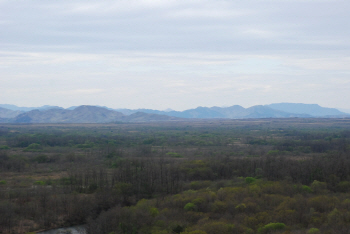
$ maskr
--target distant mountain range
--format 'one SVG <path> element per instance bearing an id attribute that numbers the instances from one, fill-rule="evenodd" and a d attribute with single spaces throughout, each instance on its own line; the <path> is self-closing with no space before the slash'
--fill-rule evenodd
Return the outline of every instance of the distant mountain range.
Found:
<path id="1" fill-rule="evenodd" d="M 183 111 L 163 111 L 148 109 L 138 109 L 134 110 L 126 109 L 115 109 L 127 115 L 137 112 L 140 112 L 167 115 L 182 118 L 228 118 L 232 119 L 253 118 L 283 118 L 298 117 L 302 118 L 319 117 L 345 117 L 350 116 L 348 113 L 342 112 L 334 108 L 328 108 L 322 107 L 316 104 L 288 103 L 277 103 L 275 104 L 254 106 L 247 108 L 237 105 L 229 107 L 200 107 Z"/>
<path id="2" fill-rule="evenodd" d="M 289 113 L 273 109 L 269 107 L 260 105 L 247 108 L 237 105 L 229 107 L 200 107 L 183 111 L 163 111 L 147 109 L 139 109 L 135 110 L 123 109 L 118 109 L 121 113 L 126 114 L 131 114 L 137 112 L 142 112 L 146 113 L 159 114 L 171 116 L 182 118 L 188 118 L 192 119 L 195 118 L 200 119 L 223 118 L 235 119 L 250 118 L 277 118 L 300 117 L 312 117 L 308 115 Z"/>
<path id="3" fill-rule="evenodd" d="M 337 109 L 333 108 L 328 108 L 322 107 L 316 104 L 311 104 L 291 103 L 274 103 L 276 104 L 265 105 L 273 109 L 279 110 L 281 111 L 299 114 L 307 114 L 311 116 L 319 117 L 326 116 L 340 116 L 345 114 L 346 115 L 347 113 L 342 112 Z"/>
<path id="4" fill-rule="evenodd" d="M 7 104 L 0 104 L 0 108 L 3 108 L 16 111 L 21 111 L 25 112 L 37 109 L 40 110 L 58 109 L 65 109 L 63 108 L 58 106 L 54 106 L 46 105 L 39 107 L 19 107 L 15 105 Z"/>
<path id="5" fill-rule="evenodd" d="M 74 108 L 67 108 L 67 109 L 52 107 L 54 108 L 36 109 L 25 112 L 21 112 L 14 110 L 5 109 L 0 107 L 0 123 L 102 123 L 125 122 L 140 122 L 163 121 L 169 121 L 180 120 L 179 118 L 163 115 L 151 114 L 139 112 L 133 113 L 129 115 L 124 115 L 123 113 L 113 110 L 108 109 L 104 107 L 82 105 Z"/>
<path id="6" fill-rule="evenodd" d="M 196 119 L 233 119 L 256 118 L 316 118 L 339 118 L 350 117 L 350 114 L 345 113 L 333 108 L 328 108 L 322 107 L 316 104 L 288 103 L 276 103 L 274 104 L 254 106 L 247 108 L 237 105 L 229 107 L 200 107 L 183 111 L 168 110 L 164 111 L 148 109 L 139 109 L 135 110 L 127 109 L 112 109 L 107 107 L 97 106 L 89 106 L 85 105 L 76 107 L 71 107 L 66 109 L 57 106 L 27 107 L 18 107 L 14 105 L 4 104 L 0 104 L 0 123 L 101 123 L 124 122 L 140 122 L 163 121 L 176 121 Z"/>

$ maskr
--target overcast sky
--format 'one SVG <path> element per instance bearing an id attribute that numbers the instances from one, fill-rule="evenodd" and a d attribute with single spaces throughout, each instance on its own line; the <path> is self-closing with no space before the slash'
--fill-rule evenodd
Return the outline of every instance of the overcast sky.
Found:
<path id="1" fill-rule="evenodd" d="M 102 105 L 114 108 L 142 108 L 183 110 L 200 106 L 222 106 L 241 105 L 245 107 L 281 102 L 316 103 L 326 107 L 350 108 L 350 1 L 346 0 L 159 0 L 101 0 L 97 1 L 67 0 L 54 1 L 42 0 L 0 0 L 0 104 L 14 104 L 20 106 L 58 105 L 64 107 L 79 105 Z"/>

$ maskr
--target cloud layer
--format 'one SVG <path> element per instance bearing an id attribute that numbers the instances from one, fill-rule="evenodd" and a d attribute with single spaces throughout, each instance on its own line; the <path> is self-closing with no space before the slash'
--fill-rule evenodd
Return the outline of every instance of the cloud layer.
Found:
<path id="1" fill-rule="evenodd" d="M 276 102 L 293 102 L 316 103 L 324 106 L 349 108 L 350 72 L 350 34 L 350 2 L 333 0 L 258 0 L 236 1 L 225 0 L 209 1 L 189 0 L 185 1 L 135 0 L 105 1 L 45 1 L 41 0 L 25 1 L 0 0 L 0 82 L 0 102 L 28 106 L 49 104 L 64 106 L 87 104 L 95 104 L 113 107 L 173 109 L 181 110 L 198 106 L 223 106 L 238 104 L 246 106 Z"/>

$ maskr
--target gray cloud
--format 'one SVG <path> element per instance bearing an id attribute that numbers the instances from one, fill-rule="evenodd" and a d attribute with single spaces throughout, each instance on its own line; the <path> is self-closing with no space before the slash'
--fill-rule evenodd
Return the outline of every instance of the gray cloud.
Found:
<path id="1" fill-rule="evenodd" d="M 240 1 L 218 0 L 162 1 L 158 0 L 82 1 L 46 1 L 42 0 L 24 1 L 1 0 L 0 5 L 0 29 L 2 33 L 0 40 L 0 102 L 24 105 L 35 105 L 52 104 L 64 106 L 84 104 L 97 104 L 118 107 L 174 108 L 183 109 L 199 106 L 240 104 L 246 106 L 284 101 L 293 102 L 318 103 L 327 106 L 350 108 L 350 104 L 343 100 L 349 99 L 349 65 L 350 2 L 337 0 L 270 0 L 262 1 L 254 0 Z"/>

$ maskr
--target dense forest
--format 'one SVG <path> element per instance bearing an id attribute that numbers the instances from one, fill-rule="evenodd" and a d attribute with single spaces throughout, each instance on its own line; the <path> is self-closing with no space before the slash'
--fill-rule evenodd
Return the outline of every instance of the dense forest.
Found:
<path id="1" fill-rule="evenodd" d="M 84 224 L 88 234 L 169 234 L 282 233 L 350 233 L 350 119 L 304 119 L 292 118 L 290 119 L 228 120 L 182 122 L 87 124 L 0 124 L 0 233 L 28 233 L 60 227 Z"/>

